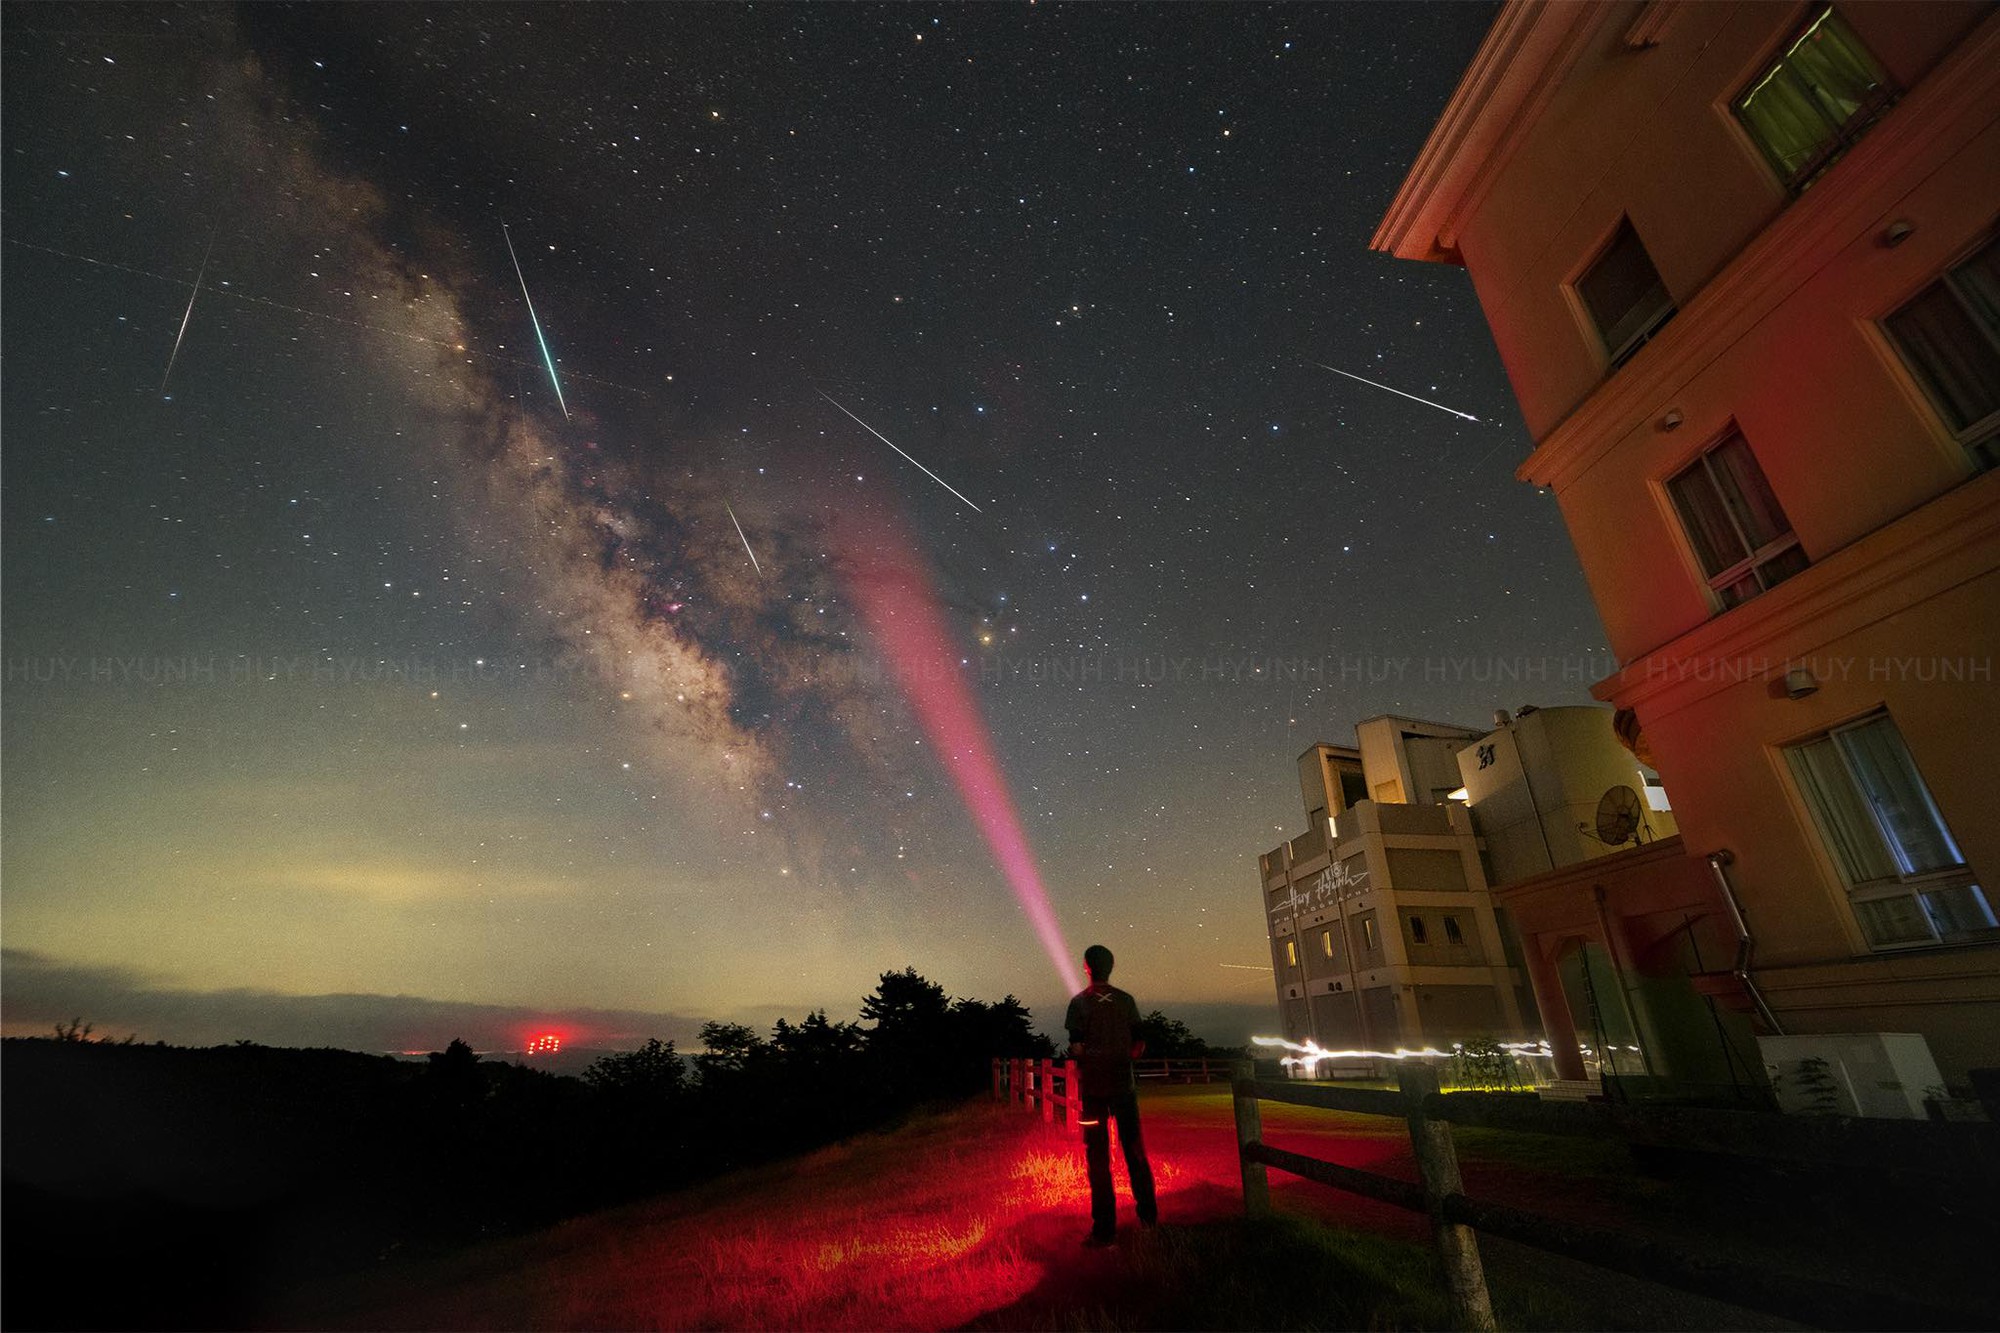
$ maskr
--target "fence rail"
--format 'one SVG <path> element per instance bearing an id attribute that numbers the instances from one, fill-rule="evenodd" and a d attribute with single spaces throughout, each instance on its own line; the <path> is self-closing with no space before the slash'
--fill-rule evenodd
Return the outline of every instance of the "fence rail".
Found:
<path id="1" fill-rule="evenodd" d="M 1983 1179 L 2000 1188 L 2000 1125 L 1985 1123 L 1945 1123 L 1831 1116 L 1787 1116 L 1716 1108 L 1545 1100 L 1522 1093 L 1429 1092 L 1421 1109 L 1427 1118 L 1457 1125 L 1505 1131 L 1610 1139 L 1632 1144 L 1808 1165 L 1866 1165 L 1877 1173 L 1918 1175 L 1945 1180 Z M 1402 1118 L 1408 1113 L 1405 1092 L 1312 1083 L 1258 1081 L 1261 1100 Z"/>
<path id="2" fill-rule="evenodd" d="M 1135 1076 L 1140 1082 L 1153 1081 L 1173 1083 L 1204 1083 L 1232 1079 L 1235 1060 L 1206 1057 L 1188 1058 L 1171 1058 L 1141 1059 L 1133 1062 Z"/>
<path id="3" fill-rule="evenodd" d="M 992 1062 L 992 1085 L 994 1098 L 1021 1105 L 1039 1106 L 1043 1120 L 1051 1122 L 1060 1121 L 1069 1129 L 1079 1131 L 1082 1102 L 1076 1062 L 1021 1058 L 994 1058 Z"/>
<path id="4" fill-rule="evenodd" d="M 1552 1102 L 1502 1094 L 1440 1093 L 1435 1068 L 1406 1061 L 1396 1091 L 1253 1079 L 1242 1065 L 1232 1087 L 1246 1210 L 1252 1217 L 1269 1213 L 1268 1167 L 1431 1216 L 1456 1322 L 1467 1330 L 1492 1330 L 1495 1324 L 1474 1232 L 1481 1232 L 1688 1291 L 1834 1328 L 1973 1326 L 1982 1316 L 1889 1292 L 1841 1285 L 1721 1255 L 1691 1255 L 1663 1240 L 1550 1217 L 1464 1194 L 1451 1129 L 1453 1123 L 1522 1132 L 1624 1139 L 1631 1142 L 1784 1161 L 1851 1164 L 1872 1151 L 1893 1155 L 1896 1165 L 1936 1176 L 1975 1171 L 1991 1179 L 2000 1156 L 1992 1126 L 1950 1126 L 1775 1116 L 1692 1108 L 1643 1108 Z M 1261 1101 L 1402 1118 L 1409 1127 L 1419 1178 L 1414 1183 L 1268 1146 L 1262 1140 Z"/>
<path id="5" fill-rule="evenodd" d="M 1074 1060 L 996 1058 L 992 1060 L 992 1087 L 994 1099 L 1040 1107 L 1044 1119 L 1074 1127 L 1081 1113 L 1081 1098 Z M 1212 1058 L 1135 1060 L 1134 1075 L 1140 1082 L 1205 1083 L 1230 1079 L 1235 1065 L 1230 1061 Z"/>

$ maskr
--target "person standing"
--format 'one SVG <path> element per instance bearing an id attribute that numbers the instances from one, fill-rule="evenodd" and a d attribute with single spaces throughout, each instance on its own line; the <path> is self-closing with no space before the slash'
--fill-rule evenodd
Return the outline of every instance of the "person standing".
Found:
<path id="1" fill-rule="evenodd" d="M 1084 1244 L 1103 1247 L 1113 1243 L 1116 1227 L 1116 1204 L 1110 1165 L 1110 1121 L 1115 1119 L 1139 1222 L 1148 1228 L 1158 1221 L 1153 1177 L 1145 1150 L 1138 1111 L 1133 1063 L 1146 1048 L 1137 1034 L 1138 1010 L 1132 996 L 1109 983 L 1115 959 L 1109 948 L 1095 944 L 1084 952 L 1084 962 L 1090 985 L 1070 1000 L 1065 1023 L 1079 1076 L 1087 1172 L 1090 1185 L 1092 1228 Z"/>

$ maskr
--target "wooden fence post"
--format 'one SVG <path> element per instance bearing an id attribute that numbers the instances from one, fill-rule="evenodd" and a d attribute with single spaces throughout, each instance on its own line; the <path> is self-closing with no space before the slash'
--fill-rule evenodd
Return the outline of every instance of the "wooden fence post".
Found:
<path id="1" fill-rule="evenodd" d="M 1038 1092 L 1040 1096 L 1042 1117 L 1045 1122 L 1052 1122 L 1054 1114 L 1053 1083 L 1053 1060 L 1049 1058 L 1042 1058 L 1039 1063 L 1037 1081 Z"/>
<path id="2" fill-rule="evenodd" d="M 1025 1105 L 1028 1097 L 1026 1070 L 1027 1059 L 1017 1056 L 1012 1062 L 1013 1084 L 1013 1101 L 1018 1105 Z"/>
<path id="3" fill-rule="evenodd" d="M 1425 1204 L 1430 1214 L 1457 1327 L 1470 1333 L 1493 1333 L 1495 1321 L 1474 1231 L 1469 1225 L 1447 1221 L 1443 1209 L 1448 1196 L 1461 1195 L 1463 1186 L 1448 1121 L 1430 1120 L 1424 1109 L 1424 1098 L 1439 1091 L 1437 1071 L 1426 1063 L 1408 1059 L 1399 1063 L 1398 1082 L 1406 1104 L 1406 1115 Z"/>
<path id="4" fill-rule="evenodd" d="M 992 1095 L 996 1102 L 1002 1100 L 1002 1062 L 1000 1057 L 994 1057 L 991 1062 Z"/>
<path id="5" fill-rule="evenodd" d="M 1233 1084 L 1234 1111 L 1246 1216 L 1254 1218 L 1268 1216 L 1270 1212 L 1268 1173 L 1264 1164 L 1250 1160 L 1243 1152 L 1247 1146 L 1261 1141 L 1261 1116 L 1254 1081 L 1254 1065 L 1246 1060 L 1236 1066 Z"/>

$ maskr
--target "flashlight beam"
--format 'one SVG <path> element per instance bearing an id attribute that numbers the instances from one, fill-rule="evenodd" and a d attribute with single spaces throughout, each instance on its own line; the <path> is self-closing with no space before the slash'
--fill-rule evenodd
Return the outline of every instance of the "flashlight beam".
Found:
<path id="1" fill-rule="evenodd" d="M 1477 422 L 1481 419 L 1471 414 L 1459 411 L 1375 381 L 1337 369 L 1323 363 L 1310 363 L 1336 374 L 1409 399 L 1466 420 Z"/>
<path id="2" fill-rule="evenodd" d="M 822 397 L 919 469 L 970 508 L 976 513 L 984 513 L 980 508 L 947 483 L 934 472 L 896 445 L 885 436 L 821 390 L 817 390 Z"/>
<path id="3" fill-rule="evenodd" d="M 853 570 L 851 596 L 879 651 L 909 703 L 931 751 L 950 778 L 1057 973 L 1072 994 L 1081 988 L 1074 958 L 1063 935 L 994 746 L 935 592 L 906 534 L 887 517 L 843 513 L 841 545 Z"/>
<path id="4" fill-rule="evenodd" d="M 558 401 L 566 421 L 570 418 L 546 341 L 525 282 L 525 277 L 511 242 L 511 235 L 503 222 L 503 234 L 522 289 L 524 298 Z"/>

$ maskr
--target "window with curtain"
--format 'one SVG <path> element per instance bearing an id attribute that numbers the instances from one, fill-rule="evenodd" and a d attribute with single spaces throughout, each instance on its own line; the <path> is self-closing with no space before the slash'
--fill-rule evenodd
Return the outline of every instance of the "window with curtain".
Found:
<path id="1" fill-rule="evenodd" d="M 1853 144 L 1896 99 L 1885 73 L 1836 11 L 1829 7 L 1820 10 L 1770 68 L 1733 102 L 1736 115 L 1790 192 L 1799 194 Z"/>
<path id="2" fill-rule="evenodd" d="M 1676 307 L 1629 219 L 1624 219 L 1603 252 L 1575 283 L 1575 291 L 1595 324 L 1614 369 L 1625 363 L 1675 313 Z"/>
<path id="3" fill-rule="evenodd" d="M 2000 241 L 1989 241 L 1983 248 L 1938 279 L 1883 322 L 1893 344 L 1980 471 L 2000 465 Z"/>
<path id="4" fill-rule="evenodd" d="M 1881 949 L 1988 938 L 1996 931 L 1996 920 L 1983 890 L 1976 882 L 1890 716 L 1879 712 L 1784 750 L 1787 764 L 1830 857 L 1848 889 L 1850 905 L 1870 947 Z"/>
<path id="5" fill-rule="evenodd" d="M 1667 482 L 1667 488 L 1703 572 L 1722 609 L 1733 607 L 1804 569 L 1808 563 L 1789 522 L 1742 435 L 1734 432 Z"/>

